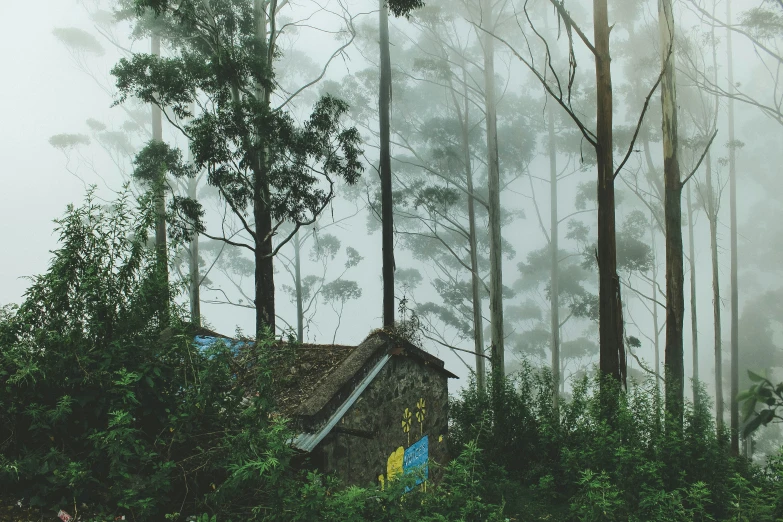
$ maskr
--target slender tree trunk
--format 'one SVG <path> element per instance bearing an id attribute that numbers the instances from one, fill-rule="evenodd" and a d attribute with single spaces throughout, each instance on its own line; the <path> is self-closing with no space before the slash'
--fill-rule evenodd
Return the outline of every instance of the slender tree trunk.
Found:
<path id="1" fill-rule="evenodd" d="M 201 326 L 200 297 L 200 290 L 201 276 L 199 266 L 199 239 L 198 234 L 195 234 L 190 241 L 189 246 L 189 298 L 191 323 L 197 326 Z M 197 182 L 195 178 L 191 178 L 188 182 L 188 197 L 195 200 L 197 196 Z"/>
<path id="2" fill-rule="evenodd" d="M 294 250 L 295 278 L 295 291 L 297 311 L 297 339 L 299 343 L 303 343 L 303 325 L 304 321 L 303 312 L 303 299 L 301 273 L 301 241 L 298 229 L 295 234 L 293 242 Z"/>
<path id="3" fill-rule="evenodd" d="M 269 190 L 266 173 L 266 154 L 261 152 L 260 168 L 254 183 L 254 216 L 256 224 L 255 259 L 255 288 L 256 324 L 257 332 L 261 332 L 264 328 L 268 328 L 271 332 L 275 333 L 275 293 L 272 250 L 272 231 L 271 214 L 265 202 L 269 200 Z"/>
<path id="4" fill-rule="evenodd" d="M 388 12 L 385 0 L 379 0 L 380 52 L 380 90 L 379 94 L 380 150 L 381 200 L 383 267 L 382 265 L 383 283 L 383 323 L 385 327 L 393 325 L 395 312 L 394 297 L 394 275 L 395 267 L 393 247 L 393 202 L 390 151 L 390 114 L 391 92 L 391 75 Z"/>
<path id="5" fill-rule="evenodd" d="M 565 362 L 561 356 L 560 360 L 560 364 L 559 369 L 561 377 L 560 381 L 560 394 L 563 395 L 565 394 L 565 378 L 563 377 L 565 374 L 565 369 L 566 367 Z"/>
<path id="6" fill-rule="evenodd" d="M 159 179 L 155 181 L 153 186 L 155 205 L 155 243 L 157 263 L 162 285 L 161 301 L 162 323 L 168 323 L 168 309 L 170 296 L 168 290 L 169 283 L 166 226 L 166 201 L 165 197 L 166 177 L 165 169 L 161 168 Z M 151 108 L 152 140 L 158 142 L 163 142 L 162 129 L 162 110 L 156 105 L 152 104 Z M 159 58 L 161 54 L 161 38 L 153 33 L 151 40 L 151 53 Z"/>
<path id="7" fill-rule="evenodd" d="M 657 303 L 655 303 L 653 308 L 654 338 L 654 348 L 655 352 L 654 357 L 655 362 L 656 384 L 656 388 L 660 389 L 659 380 L 656 376 L 660 374 L 660 343 L 659 341 L 660 337 L 658 333 L 659 331 L 659 320 L 657 308 Z M 653 295 L 652 296 L 655 301 L 658 298 L 656 281 L 654 280 L 652 284 Z"/>
<path id="8" fill-rule="evenodd" d="M 720 292 L 718 246 L 717 232 L 720 203 L 720 192 L 713 187 L 711 152 L 709 148 L 705 156 L 706 166 L 706 181 L 707 199 L 705 205 L 708 211 L 710 231 L 713 297 L 715 378 L 715 399 L 716 435 L 721 437 L 724 427 L 724 404 L 722 358 L 722 321 L 721 316 L 722 304 Z M 718 65 L 717 56 L 718 52 L 715 33 L 716 29 L 713 25 L 711 32 L 712 54 L 713 60 L 713 80 L 716 86 L 718 83 Z M 716 94 L 714 100 L 715 105 L 713 118 L 713 127 L 716 127 L 719 113 L 719 100 Z M 713 15 L 716 5 L 713 1 Z"/>
<path id="9" fill-rule="evenodd" d="M 653 334 L 655 367 L 656 399 L 656 405 L 657 411 L 660 411 L 660 379 L 657 378 L 660 374 L 660 331 L 658 309 L 658 286 L 657 282 L 658 274 L 658 262 L 656 244 L 656 230 L 664 231 L 660 226 L 654 211 L 651 206 L 650 211 L 650 242 L 653 259 L 652 272 L 652 280 L 653 316 L 654 330 Z M 657 193 L 663 196 L 663 188 L 655 174 L 654 165 L 650 149 L 648 131 L 644 129 L 642 130 L 643 142 L 643 148 L 648 168 L 646 176 L 648 181 Z"/>
<path id="10" fill-rule="evenodd" d="M 715 392 L 715 409 L 717 434 L 720 435 L 723 429 L 724 415 L 722 356 L 721 305 L 717 232 L 718 204 L 717 195 L 713 188 L 711 154 L 708 150 L 706 157 L 706 181 L 707 201 L 709 217 L 712 272 L 714 331 Z"/>
<path id="11" fill-rule="evenodd" d="M 475 211 L 473 176 L 470 152 L 469 129 L 470 122 L 469 115 L 469 102 L 467 88 L 467 81 L 465 68 L 463 66 L 463 118 L 461 128 L 463 155 L 468 195 L 469 241 L 471 269 L 471 282 L 473 317 L 474 343 L 477 388 L 480 393 L 484 393 L 486 389 L 486 373 L 484 351 L 482 301 L 480 290 L 481 283 L 479 274 Z"/>
<path id="12" fill-rule="evenodd" d="M 656 249 L 655 246 L 655 225 L 652 223 L 650 231 L 652 252 L 654 260 L 652 274 L 652 281 L 653 317 L 654 335 L 653 337 L 654 345 L 655 375 L 656 389 L 660 390 L 659 380 L 657 376 L 660 374 L 660 341 L 659 330 L 660 332 L 658 309 L 658 290 L 657 279 L 658 275 Z"/>
<path id="13" fill-rule="evenodd" d="M 656 422 L 656 429 L 660 431 L 660 424 L 662 408 L 661 399 L 662 399 L 660 381 L 660 336 L 658 295 L 658 286 L 657 281 L 658 275 L 658 271 L 656 247 L 656 231 L 658 228 L 653 219 L 651 219 L 650 233 L 651 245 L 653 258 L 652 279 L 653 323 L 654 365 L 655 394 L 654 401 L 656 414 L 655 418 Z"/>
<path id="14" fill-rule="evenodd" d="M 653 303 L 653 329 L 655 388 L 656 429 L 660 430 L 661 395 L 660 374 L 661 367 L 660 360 L 660 334 L 659 315 L 658 268 L 658 261 L 656 245 L 656 231 L 664 232 L 659 215 L 650 206 L 650 243 L 653 257 L 652 276 L 651 282 Z M 648 130 L 643 127 L 640 135 L 643 142 L 643 149 L 647 166 L 646 178 L 654 193 L 662 199 L 664 198 L 664 188 L 655 170 L 650 148 Z"/>
<path id="15" fill-rule="evenodd" d="M 666 287 L 667 291 L 665 366 L 666 391 L 665 398 L 666 411 L 674 421 L 676 429 L 681 429 L 683 416 L 684 369 L 683 358 L 684 283 L 683 264 L 682 216 L 681 194 L 682 188 L 678 158 L 677 112 L 673 46 L 674 32 L 674 24 L 671 0 L 659 0 L 659 24 L 661 39 L 661 49 L 664 72 L 661 84 L 662 102 L 662 129 L 664 160 L 664 172 L 666 244 Z"/>
<path id="16" fill-rule="evenodd" d="M 692 335 L 692 359 L 693 367 L 692 371 L 693 389 L 693 404 L 697 406 L 698 402 L 699 362 L 698 343 L 697 320 L 696 287 L 696 277 L 695 254 L 693 213 L 691 190 L 690 185 L 687 188 L 687 200 L 689 247 L 690 288 L 691 331 Z"/>
<path id="17" fill-rule="evenodd" d="M 267 147 L 263 140 L 263 129 L 257 131 L 258 147 L 258 157 L 254 175 L 254 204 L 253 208 L 255 223 L 255 288 L 256 330 L 257 334 L 266 328 L 275 334 L 275 295 L 273 262 L 272 223 L 271 211 L 268 205 L 270 198 L 270 190 L 268 178 Z M 254 12 L 256 28 L 256 39 L 260 42 L 266 44 L 263 49 L 266 53 L 263 58 L 268 61 L 271 55 L 268 48 L 274 46 L 274 31 L 271 31 L 267 42 L 267 23 L 266 2 L 262 0 L 254 0 Z M 268 107 L 270 103 L 270 91 L 258 85 L 254 95 Z M 273 17 L 276 4 L 273 0 L 269 8 Z"/>
<path id="18" fill-rule="evenodd" d="M 200 297 L 200 290 L 201 278 L 199 264 L 199 238 L 198 234 L 194 234 L 189 243 L 189 295 L 190 317 L 191 323 L 197 326 L 201 326 Z M 197 199 L 198 180 L 196 176 L 188 179 L 187 190 L 188 197 L 193 200 Z M 188 164 L 193 164 L 192 151 L 188 146 Z M 195 103 L 191 103 L 191 113 L 195 115 L 196 108 Z"/>
<path id="19" fill-rule="evenodd" d="M 620 284 L 617 268 L 614 175 L 612 140 L 612 89 L 607 0 L 593 0 L 594 12 L 594 37 L 596 68 L 597 110 L 597 165 L 598 175 L 597 192 L 598 214 L 598 240 L 597 251 L 599 274 L 599 314 L 600 370 L 604 376 L 608 376 L 616 380 L 624 387 L 626 383 L 626 369 Z M 605 395 L 605 405 L 611 406 L 612 402 L 611 398 Z"/>
<path id="20" fill-rule="evenodd" d="M 731 392 L 730 400 L 731 408 L 730 426 L 731 436 L 731 452 L 735 455 L 739 455 L 739 406 L 737 400 L 739 389 L 738 332 L 738 295 L 737 274 L 738 270 L 737 257 L 737 220 L 736 197 L 736 157 L 733 98 L 729 98 L 728 102 L 729 162 L 730 210 L 730 240 L 731 262 L 730 274 L 731 290 Z M 733 94 L 734 88 L 733 54 L 732 45 L 732 31 L 727 29 L 727 56 L 728 92 Z M 732 21 L 731 8 L 731 0 L 727 0 L 727 24 L 731 25 Z"/>
<path id="21" fill-rule="evenodd" d="M 555 140 L 554 118 L 553 103 L 548 103 L 548 135 L 549 141 L 548 145 L 550 172 L 550 280 L 551 352 L 552 359 L 551 363 L 553 375 L 553 409 L 557 413 L 559 405 L 559 395 L 560 383 L 562 378 L 560 370 L 559 293 L 559 241 L 557 167 L 557 150 Z"/>
<path id="22" fill-rule="evenodd" d="M 486 132 L 488 159 L 489 223 L 490 241 L 490 305 L 491 327 L 491 353 L 493 368 L 493 375 L 502 379 L 505 375 L 505 367 L 502 283 L 502 255 L 500 189 L 499 156 L 497 138 L 497 119 L 495 95 L 494 60 L 494 17 L 491 0 L 482 0 L 482 26 L 485 30 L 483 35 L 486 124 Z"/>
<path id="23" fill-rule="evenodd" d="M 748 460 L 752 459 L 752 438 L 750 436 L 743 438 L 744 446 L 744 454 L 745 458 L 750 459 Z"/>

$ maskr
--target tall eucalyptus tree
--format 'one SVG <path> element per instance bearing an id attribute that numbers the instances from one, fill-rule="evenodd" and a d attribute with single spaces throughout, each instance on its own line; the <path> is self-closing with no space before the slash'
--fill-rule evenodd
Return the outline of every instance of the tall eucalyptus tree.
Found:
<path id="1" fill-rule="evenodd" d="M 733 94 L 735 89 L 733 57 L 732 30 L 728 28 L 726 41 L 727 49 L 727 74 L 729 98 L 728 103 L 729 164 L 730 250 L 731 262 L 730 273 L 731 293 L 730 297 L 731 325 L 730 336 L 731 350 L 730 432 L 731 450 L 734 455 L 739 455 L 739 405 L 737 399 L 739 391 L 739 313 L 738 294 L 737 219 L 736 156 L 734 98 Z M 726 14 L 727 26 L 731 26 L 732 21 L 731 0 L 726 0 Z"/>
<path id="2" fill-rule="evenodd" d="M 155 206 L 155 244 L 158 273 L 163 291 L 160 297 L 164 322 L 167 315 L 168 304 L 170 299 L 168 291 L 169 279 L 168 256 L 166 225 L 166 170 L 165 165 L 160 165 L 157 178 L 150 180 L 154 196 Z M 152 139 L 154 144 L 163 145 L 162 108 L 155 104 L 150 104 L 151 114 Z M 151 52 L 153 56 L 160 58 L 161 54 L 161 40 L 160 35 L 153 31 L 151 38 Z"/>
<path id="3" fill-rule="evenodd" d="M 501 13 L 493 10 L 493 0 L 482 0 L 481 4 L 479 24 L 483 33 L 482 43 L 484 52 L 483 61 L 485 115 L 488 174 L 488 196 L 490 243 L 490 294 L 489 298 L 491 335 L 490 348 L 493 374 L 500 378 L 505 376 L 505 347 L 503 316 L 502 249 L 501 228 L 500 185 L 500 169 L 498 145 L 497 112 L 495 77 L 495 40 L 493 36 Z"/>
<path id="4" fill-rule="evenodd" d="M 671 0 L 659 0 L 660 49 L 663 74 L 661 84 L 662 112 L 662 128 L 664 163 L 664 211 L 666 246 L 666 323 L 665 366 L 666 390 L 665 403 L 667 412 L 674 420 L 679 430 L 682 426 L 684 407 L 683 321 L 684 317 L 684 287 L 682 221 L 682 190 L 683 184 L 680 173 L 678 132 L 678 114 L 674 58 L 675 27 Z"/>
<path id="5" fill-rule="evenodd" d="M 256 313 L 256 331 L 275 328 L 275 306 L 273 257 L 301 226 L 313 223 L 334 197 L 335 177 L 354 184 L 361 173 L 358 131 L 344 127 L 341 120 L 348 108 L 344 102 L 328 96 L 321 98 L 303 126 L 297 126 L 289 112 L 271 107 L 279 10 L 278 0 L 234 0 L 217 4 L 190 1 L 171 3 L 166 0 L 137 0 L 135 22 L 144 23 L 142 15 L 147 10 L 155 11 L 157 23 L 179 54 L 168 59 L 142 54 L 121 60 L 113 70 L 120 93 L 119 103 L 132 95 L 145 102 L 167 107 L 179 119 L 191 117 L 190 104 L 195 102 L 203 112 L 182 126 L 172 121 L 188 139 L 193 150 L 195 167 L 207 169 L 209 183 L 217 188 L 233 215 L 241 224 L 242 235 L 208 233 L 202 219 L 204 212 L 198 202 L 182 197 L 173 198 L 172 208 L 181 219 L 180 232 L 191 234 L 196 231 L 208 237 L 252 252 L 255 270 L 254 302 Z M 294 231 L 274 244 L 273 239 L 284 222 L 292 222 Z M 210 103 L 200 103 L 203 95 Z"/>
<path id="6" fill-rule="evenodd" d="M 380 64 L 379 97 L 380 153 L 381 203 L 382 248 L 383 306 L 383 327 L 391 327 L 395 321 L 394 282 L 394 274 L 395 268 L 394 251 L 393 200 L 390 143 L 391 89 L 392 85 L 389 40 L 388 14 L 385 0 L 379 0 L 379 26 Z"/>

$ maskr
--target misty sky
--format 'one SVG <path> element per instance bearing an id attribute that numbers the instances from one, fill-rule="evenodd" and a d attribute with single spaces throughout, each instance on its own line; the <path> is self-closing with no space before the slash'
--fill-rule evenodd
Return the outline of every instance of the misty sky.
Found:
<path id="1" fill-rule="evenodd" d="M 84 157 L 69 160 L 47 142 L 53 134 L 85 132 L 85 120 L 120 121 L 119 108 L 111 108 L 112 99 L 98 84 L 111 86 L 110 67 L 120 57 L 115 51 L 89 61 L 97 78 L 91 78 L 80 69 L 52 31 L 59 27 L 92 28 L 84 6 L 73 0 L 45 0 L 38 2 L 0 2 L 0 18 L 6 22 L 0 36 L 4 75 L 0 96 L 4 124 L 0 128 L 0 154 L 5 172 L 0 197 L 0 237 L 6 248 L 0 267 L 0 305 L 20 302 L 29 283 L 24 277 L 44 272 L 58 243 L 52 220 L 63 215 L 66 205 L 82 203 L 86 184 L 97 184 L 100 196 L 108 198 L 122 185 L 111 164 L 95 147 L 84 151 Z M 737 137 L 746 145 L 739 153 L 739 210 L 741 263 L 753 273 L 752 264 L 781 232 L 783 210 L 779 204 L 783 183 L 780 171 L 783 127 L 738 103 Z M 380 234 L 368 235 L 364 213 L 341 224 L 338 233 L 345 246 L 356 248 L 365 258 L 351 276 L 360 282 L 364 294 L 359 301 L 347 303 L 337 341 L 344 344 L 358 343 L 374 328 L 381 327 Z M 526 177 L 515 182 L 503 195 L 503 203 L 523 211 L 526 217 L 502 232 L 516 249 L 516 258 L 505 261 L 504 274 L 509 285 L 516 276 L 516 265 L 531 250 L 543 247 L 543 237 L 536 222 Z M 705 375 L 712 371 L 712 304 L 709 242 L 705 215 L 697 216 L 697 278 L 701 349 L 701 370 Z M 206 305 L 201 309 L 207 321 L 221 332 L 232 333 L 238 326 L 248 333 L 253 327 L 253 312 L 224 305 Z M 751 86 L 767 81 L 752 48 L 737 37 L 735 50 L 738 83 Z M 782 277 L 768 266 L 765 273 L 743 275 L 742 303 L 754 294 L 781 287 Z M 535 89 L 519 63 L 499 48 L 498 75 L 509 75 L 509 90 Z M 322 65 L 333 39 L 304 32 L 289 42 L 300 50 L 310 50 L 313 61 Z M 338 80 L 347 70 L 352 74 L 368 66 L 361 54 L 351 50 L 349 60 L 336 60 L 326 77 Z M 334 314 L 323 304 L 309 340 L 331 342 Z M 728 297 L 728 212 L 723 213 L 720 226 L 722 292 Z M 464 379 L 469 373 L 451 352 L 432 343 L 424 343 L 428 350 L 446 360 L 449 368 Z M 276 276 L 280 314 L 293 321 L 291 305 L 280 290 L 287 275 L 280 269 Z M 690 375 L 689 273 L 686 260 L 686 375 Z M 721 112 L 714 152 L 717 159 L 726 155 L 725 113 Z M 623 291 L 641 327 L 649 328 L 649 322 L 628 290 Z M 576 187 L 565 185 L 560 199 L 563 212 L 571 210 Z M 370 13 L 362 21 L 374 23 L 373 2 L 351 2 L 352 7 Z M 548 212 L 548 194 L 545 185 L 534 185 L 543 213 Z M 355 202 L 336 202 L 335 218 L 349 214 Z M 407 251 L 398 253 L 398 268 L 416 265 Z M 529 167 L 543 176 L 547 165 L 539 157 Z M 663 242 L 658 245 L 660 281 L 663 285 Z M 620 86 L 628 69 L 615 69 L 614 82 Z M 651 362 L 653 358 L 648 342 L 639 354 Z M 593 169 L 576 176 L 581 182 L 594 178 Z M 402 45 L 406 39 L 395 29 L 391 37 Z M 397 20 L 394 27 L 410 32 L 404 20 Z M 135 43 L 133 48 L 147 52 L 146 42 Z M 366 154 L 374 161 L 377 150 L 369 147 Z M 755 2 L 735 2 L 738 10 Z M 376 176 L 372 168 L 366 169 L 365 176 Z M 728 301 L 722 311 L 727 322 Z M 642 163 L 637 154 L 630 163 Z M 505 306 L 518 304 L 514 297 Z M 685 12 L 683 23 L 693 17 Z M 426 278 L 428 269 L 418 266 Z M 249 293 L 253 281 L 246 281 Z M 725 180 L 726 167 L 720 167 Z M 728 194 L 723 207 L 728 209 Z M 462 354 L 471 363 L 471 355 Z"/>

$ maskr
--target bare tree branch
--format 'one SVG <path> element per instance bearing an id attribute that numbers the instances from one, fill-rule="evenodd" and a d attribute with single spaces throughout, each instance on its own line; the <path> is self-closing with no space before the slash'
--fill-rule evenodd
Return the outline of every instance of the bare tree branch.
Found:
<path id="1" fill-rule="evenodd" d="M 708 152 L 710 147 L 718 133 L 718 130 L 716 129 L 706 146 L 696 165 L 689 175 L 681 182 L 681 187 L 685 185 L 685 184 L 696 172 L 700 166 Z"/>
<path id="2" fill-rule="evenodd" d="M 658 76 L 656 81 L 646 97 L 643 107 L 641 112 L 633 135 L 626 154 L 622 161 L 615 171 L 614 178 L 616 178 L 628 160 L 632 152 L 640 130 L 642 126 L 644 117 L 648 108 L 651 98 L 658 87 L 664 75 L 664 68 L 662 68 L 660 73 Z"/>

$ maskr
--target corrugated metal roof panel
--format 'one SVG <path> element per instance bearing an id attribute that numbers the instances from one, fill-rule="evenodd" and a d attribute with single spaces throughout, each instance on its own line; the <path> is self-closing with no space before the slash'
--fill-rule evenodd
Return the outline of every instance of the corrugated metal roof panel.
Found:
<path id="1" fill-rule="evenodd" d="M 357 386 L 344 402 L 327 421 L 321 429 L 314 433 L 303 432 L 294 437 L 292 444 L 296 448 L 306 452 L 311 452 L 343 417 L 367 387 L 383 368 L 392 356 L 389 354 L 385 354 Z"/>

